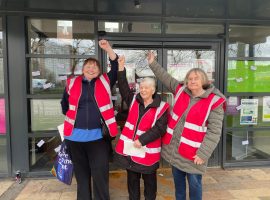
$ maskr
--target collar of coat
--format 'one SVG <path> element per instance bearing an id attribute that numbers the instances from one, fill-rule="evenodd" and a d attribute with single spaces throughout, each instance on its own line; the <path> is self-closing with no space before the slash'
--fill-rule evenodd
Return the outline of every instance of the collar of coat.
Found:
<path id="1" fill-rule="evenodd" d="M 153 101 L 152 103 L 147 106 L 149 107 L 159 107 L 161 102 L 161 99 L 160 94 L 159 96 L 156 92 L 152 97 L 153 97 Z M 136 96 L 136 101 L 140 104 L 144 105 L 144 102 L 139 92 Z"/>

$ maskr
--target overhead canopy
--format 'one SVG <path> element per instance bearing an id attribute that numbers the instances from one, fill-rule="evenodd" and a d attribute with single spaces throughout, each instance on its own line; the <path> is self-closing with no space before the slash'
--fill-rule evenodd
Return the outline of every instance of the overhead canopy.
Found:
<path id="1" fill-rule="evenodd" d="M 192 0 L 119 0 L 115 1 L 111 0 L 47 0 L 0 0 L 0 11 L 32 11 L 37 12 L 41 11 L 61 13 L 70 12 L 68 13 L 83 14 L 115 15 L 138 16 L 174 17 L 197 18 L 231 19 L 270 19 L 270 0 Z"/>

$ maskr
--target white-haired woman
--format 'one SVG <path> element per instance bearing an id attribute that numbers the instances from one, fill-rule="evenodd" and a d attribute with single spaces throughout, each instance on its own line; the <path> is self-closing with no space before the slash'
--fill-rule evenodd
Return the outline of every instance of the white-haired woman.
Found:
<path id="1" fill-rule="evenodd" d="M 221 92 L 212 85 L 210 85 L 206 74 L 202 69 L 196 68 L 191 69 L 187 74 L 183 83 L 182 83 L 175 79 L 162 68 L 156 61 L 153 53 L 149 53 L 148 58 L 149 65 L 158 79 L 174 94 L 175 100 L 168 122 L 167 132 L 163 139 L 164 144 L 168 144 L 162 146 L 162 157 L 172 165 L 172 171 L 174 178 L 176 200 L 186 200 L 186 178 L 188 179 L 189 189 L 189 198 L 192 200 L 202 200 L 202 175 L 205 171 L 207 166 L 207 162 L 218 143 L 219 142 L 222 130 L 222 124 L 224 113 L 225 97 Z"/>
<path id="2" fill-rule="evenodd" d="M 118 83 L 121 95 L 123 99 L 127 104 L 129 108 L 129 112 L 127 120 L 116 146 L 116 159 L 127 171 L 127 180 L 129 196 L 130 200 L 140 200 L 140 178 L 144 179 L 144 193 L 145 199 L 150 200 L 156 199 L 157 185 L 156 170 L 158 169 L 159 165 L 161 146 L 161 137 L 166 133 L 167 117 L 167 112 L 169 108 L 169 104 L 162 101 L 160 96 L 155 92 L 156 86 L 154 78 L 145 78 L 140 82 L 138 94 L 134 94 L 130 89 L 126 77 L 126 72 L 124 67 L 125 61 L 124 57 L 120 57 L 118 61 L 119 65 L 118 78 Z M 139 157 L 141 156 L 128 155 L 124 153 L 124 144 L 132 141 L 135 148 L 143 148 L 145 151 L 145 156 Z"/>

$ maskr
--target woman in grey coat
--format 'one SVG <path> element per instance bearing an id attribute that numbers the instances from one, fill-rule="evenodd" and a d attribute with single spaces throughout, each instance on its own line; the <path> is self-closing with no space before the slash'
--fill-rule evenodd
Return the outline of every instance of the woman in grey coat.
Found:
<path id="1" fill-rule="evenodd" d="M 168 163 L 172 165 L 172 170 L 175 186 L 175 195 L 177 200 L 186 200 L 186 178 L 188 179 L 189 189 L 189 196 L 191 200 L 198 200 L 202 199 L 202 175 L 206 170 L 208 160 L 219 142 L 222 130 L 222 124 L 224 115 L 225 99 L 224 95 L 212 85 L 210 85 L 206 74 L 203 70 L 196 68 L 191 69 L 187 74 L 183 83 L 179 82 L 164 70 L 156 61 L 153 53 L 149 53 L 148 58 L 149 65 L 156 76 L 174 95 L 175 99 L 168 122 L 167 132 L 164 137 L 162 149 L 162 156 Z"/>

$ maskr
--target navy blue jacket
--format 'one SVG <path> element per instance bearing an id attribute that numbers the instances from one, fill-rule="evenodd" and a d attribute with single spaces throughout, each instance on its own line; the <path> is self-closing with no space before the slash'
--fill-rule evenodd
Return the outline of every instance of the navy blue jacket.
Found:
<path id="1" fill-rule="evenodd" d="M 101 122 L 100 120 L 101 116 L 100 112 L 97 107 L 96 103 L 93 98 L 94 96 L 94 91 L 95 83 L 96 79 L 92 79 L 91 81 L 84 79 L 82 81 L 82 92 L 81 96 L 79 100 L 78 108 L 74 128 L 84 129 L 88 129 L 88 130 L 92 129 L 101 128 Z M 110 83 L 111 89 L 117 80 L 118 62 L 118 55 L 117 57 L 114 61 L 110 60 L 111 66 L 111 70 L 107 74 L 110 80 Z M 62 109 L 62 113 L 65 115 L 68 110 L 69 106 L 69 101 L 68 103 L 69 96 L 66 90 L 65 88 L 61 102 Z"/>

